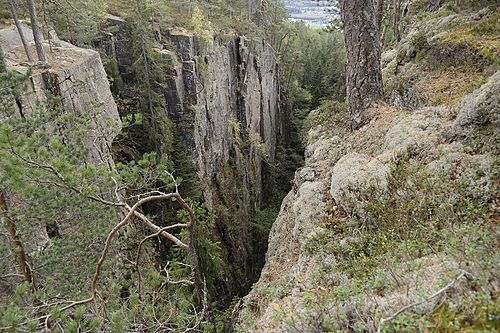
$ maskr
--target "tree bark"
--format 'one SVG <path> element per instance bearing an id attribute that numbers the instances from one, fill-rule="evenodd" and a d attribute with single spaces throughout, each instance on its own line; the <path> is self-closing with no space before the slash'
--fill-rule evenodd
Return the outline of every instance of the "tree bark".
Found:
<path id="1" fill-rule="evenodd" d="M 365 110 L 371 106 L 373 102 L 383 98 L 383 87 L 380 62 L 381 48 L 379 37 L 379 31 L 375 23 L 374 15 L 376 15 L 375 7 L 372 0 L 340 0 L 341 9 L 344 26 L 344 31 L 347 54 L 346 76 L 347 98 L 347 103 L 350 116 L 352 129 L 356 129 L 362 126 L 365 120 Z"/>
<path id="2" fill-rule="evenodd" d="M 394 39 L 397 44 L 400 40 L 399 24 L 400 8 L 400 0 L 393 0 L 393 23 Z"/>
<path id="3" fill-rule="evenodd" d="M 3 51 L 0 47 L 0 73 L 3 73 L 7 72 L 7 68 L 4 57 Z"/>
<path id="4" fill-rule="evenodd" d="M 17 233 L 15 223 L 8 215 L 8 207 L 6 198 L 4 193 L 0 192 L 0 211 L 4 217 L 4 221 L 7 228 L 12 245 L 13 251 L 16 254 L 19 268 L 23 276 L 25 281 L 29 283 L 30 286 L 33 286 L 33 276 L 31 268 L 28 262 L 28 257 L 24 249 L 24 247 Z"/>
<path id="5" fill-rule="evenodd" d="M 35 42 L 38 59 L 42 64 L 46 64 L 47 62 L 44 48 L 42 43 L 43 39 L 40 29 L 37 16 L 35 7 L 34 0 L 27 0 L 28 10 L 29 11 L 33 35 Z"/>
<path id="6" fill-rule="evenodd" d="M 10 7 L 11 13 L 15 23 L 17 29 L 27 57 L 28 62 L 33 62 L 33 60 L 30 49 L 25 37 L 20 23 L 17 16 L 17 4 L 15 0 L 11 0 L 10 3 Z"/>
<path id="7" fill-rule="evenodd" d="M 377 0 L 376 3 L 376 26 L 379 31 L 380 31 L 383 19 L 384 13 L 384 5 L 385 1 L 383 0 Z"/>

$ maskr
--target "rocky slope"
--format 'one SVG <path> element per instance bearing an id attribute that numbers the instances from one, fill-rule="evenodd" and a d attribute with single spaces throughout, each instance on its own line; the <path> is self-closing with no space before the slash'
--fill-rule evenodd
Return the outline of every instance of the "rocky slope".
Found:
<path id="1" fill-rule="evenodd" d="M 498 158 L 500 99 L 500 76 L 495 61 L 476 50 L 469 53 L 481 60 L 474 72 L 483 79 L 456 87 L 454 73 L 468 71 L 464 63 L 446 61 L 458 55 L 450 51 L 446 57 L 435 54 L 444 50 L 438 42 L 444 36 L 488 24 L 499 18 L 494 8 L 448 15 L 443 7 L 429 18 L 415 20 L 409 28 L 410 32 L 398 47 L 384 54 L 386 93 L 394 106 L 382 104 L 370 110 L 371 121 L 358 131 L 349 132 L 346 111 L 326 106 L 310 113 L 309 122 L 316 125 L 308 133 L 305 166 L 296 172 L 293 189 L 283 201 L 280 213 L 271 231 L 265 265 L 260 278 L 241 306 L 239 332 L 323 332 L 342 331 L 365 332 L 385 331 L 389 332 L 462 329 L 487 330 L 498 326 L 497 319 L 488 316 L 488 309 L 498 309 L 498 220 Z M 498 28 L 489 34 L 469 36 L 469 50 L 475 50 L 487 39 L 494 53 L 498 54 Z M 424 32 L 425 49 L 414 52 L 407 45 L 414 45 L 417 31 Z M 443 61 L 439 66 L 431 67 L 435 59 Z M 447 89 L 435 89 L 435 84 L 446 85 Z M 318 124 L 317 120 L 327 118 L 327 122 Z M 406 74 L 415 78 L 408 81 Z"/>

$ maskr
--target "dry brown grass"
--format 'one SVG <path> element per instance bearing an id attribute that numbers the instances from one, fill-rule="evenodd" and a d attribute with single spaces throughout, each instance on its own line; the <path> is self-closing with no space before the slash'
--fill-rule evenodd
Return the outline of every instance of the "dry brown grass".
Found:
<path id="1" fill-rule="evenodd" d="M 467 94 L 471 92 L 483 84 L 486 78 L 482 72 L 477 72 L 465 67 L 459 68 L 450 67 L 430 72 L 424 72 L 417 83 L 418 88 L 422 93 L 428 102 L 428 105 L 435 106 L 442 105 L 449 106 L 454 104 Z"/>

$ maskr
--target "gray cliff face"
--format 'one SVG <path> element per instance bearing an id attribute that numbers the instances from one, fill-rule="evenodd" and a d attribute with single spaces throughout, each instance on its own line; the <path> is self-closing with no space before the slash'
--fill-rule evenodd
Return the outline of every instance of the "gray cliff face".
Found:
<path id="1" fill-rule="evenodd" d="M 49 63 L 51 67 L 47 69 L 34 69 L 23 88 L 22 93 L 16 101 L 11 104 L 16 106 L 13 114 L 0 114 L 0 122 L 7 117 L 29 117 L 34 113 L 45 112 L 48 101 L 47 92 L 57 97 L 61 112 L 65 115 L 73 115 L 89 121 L 84 134 L 84 146 L 87 150 L 87 156 L 82 164 L 87 163 L 112 169 L 114 165 L 111 150 L 112 141 L 121 130 L 121 123 L 115 102 L 98 52 L 91 50 L 79 48 L 65 42 L 61 42 L 59 47 L 53 47 L 50 51 L 48 43 L 44 43 Z M 0 46 L 4 52 L 8 69 L 21 73 L 27 73 L 28 67 L 24 64 L 25 54 L 20 40 L 13 27 L 0 30 Z M 32 237 L 29 245 L 28 252 L 35 251 L 48 240 L 47 231 L 43 228 Z M 30 36 L 32 31 L 26 27 L 25 35 Z M 31 42 L 32 51 L 34 54 L 34 46 Z M 64 126 L 73 126 L 69 123 Z M 73 138 L 64 138 L 71 141 Z"/>
<path id="2" fill-rule="evenodd" d="M 44 44 L 51 66 L 47 69 L 34 69 L 17 103 L 19 115 L 23 117 L 35 112 L 42 112 L 47 99 L 46 92 L 48 91 L 53 95 L 60 98 L 60 108 L 66 114 L 88 117 L 90 124 L 89 132 L 85 136 L 85 146 L 89 149 L 87 162 L 91 162 L 97 166 L 106 165 L 112 169 L 114 165 L 111 153 L 111 143 L 121 129 L 121 124 L 116 104 L 110 90 L 109 84 L 98 52 L 91 50 L 79 48 L 65 42 L 61 42 L 59 47 L 53 47 L 49 50 L 49 44 Z M 8 42 L 0 45 L 4 51 L 8 67 L 12 70 L 22 73 L 26 73 L 28 69 L 22 64 L 25 56 L 19 37 L 12 33 L 13 27 L 0 30 L 0 40 Z M 25 35 L 30 36 L 31 32 L 27 27 Z"/>
<path id="3" fill-rule="evenodd" d="M 195 46 L 193 37 L 179 32 L 171 32 L 170 37 L 176 45 L 180 63 L 172 69 L 172 77 L 169 81 L 165 93 L 168 115 L 182 130 L 188 147 L 197 164 L 201 179 L 212 179 L 217 173 L 219 168 L 235 155 L 237 159 L 244 159 L 250 169 L 248 184 L 252 187 L 250 197 L 258 206 L 262 197 L 261 166 L 263 155 L 274 156 L 277 142 L 283 139 L 286 131 L 284 117 L 288 116 L 281 106 L 277 64 L 272 48 L 265 43 L 251 42 L 243 37 L 233 37 L 228 43 L 216 39 L 209 47 L 205 56 L 194 56 Z M 249 147 L 238 146 L 239 139 L 247 139 L 250 143 Z M 209 204 L 211 199 L 207 197 Z"/>
<path id="4" fill-rule="evenodd" d="M 237 35 L 226 41 L 217 38 L 202 52 L 193 37 L 181 31 L 170 31 L 169 37 L 176 47 L 177 60 L 171 69 L 165 92 L 168 116 L 177 126 L 193 160 L 196 164 L 199 178 L 202 182 L 204 197 L 209 208 L 216 209 L 219 203 L 228 208 L 232 217 L 218 222 L 219 231 L 224 238 L 228 257 L 234 262 L 240 271 L 236 284 L 245 287 L 249 286 L 249 277 L 251 269 L 249 242 L 249 217 L 261 204 L 265 194 L 265 185 L 263 181 L 263 158 L 273 159 L 278 142 L 286 142 L 288 133 L 287 125 L 288 111 L 282 104 L 277 64 L 273 49 L 264 42 L 253 42 Z"/>
<path id="5" fill-rule="evenodd" d="M 288 126 L 289 108 L 283 103 L 277 63 L 272 47 L 261 41 L 251 41 L 243 37 L 234 35 L 202 41 L 183 30 L 173 29 L 163 33 L 154 50 L 171 65 L 165 70 L 163 90 L 165 113 L 175 126 L 176 139 L 181 141 L 196 168 L 204 199 L 209 209 L 217 213 L 215 229 L 223 247 L 224 260 L 232 266 L 225 285 L 229 299 L 233 297 L 235 292 L 242 293 L 249 288 L 257 269 L 252 257 L 250 223 L 250 218 L 265 198 L 267 185 L 262 182 L 265 172 L 265 159 L 273 160 L 278 143 L 288 143 L 289 130 Z M 103 42 L 104 52 L 116 60 L 121 77 L 126 82 L 134 82 L 127 78 L 128 61 L 123 52 L 127 47 L 124 41 L 127 34 L 126 22 L 111 16 L 108 20 L 109 35 Z"/>

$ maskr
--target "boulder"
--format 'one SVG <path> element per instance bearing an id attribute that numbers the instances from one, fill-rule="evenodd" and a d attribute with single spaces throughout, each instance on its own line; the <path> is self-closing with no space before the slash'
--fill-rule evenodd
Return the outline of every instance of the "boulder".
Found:
<path id="1" fill-rule="evenodd" d="M 497 71 L 483 86 L 465 97 L 457 104 L 458 114 L 453 124 L 452 132 L 455 137 L 464 137 L 469 135 L 474 131 L 491 123 L 492 124 L 496 125 L 497 129 L 500 122 L 500 97 L 498 93 L 500 90 L 500 71 Z"/>
<path id="2" fill-rule="evenodd" d="M 390 168 L 377 159 L 364 154 L 354 153 L 349 153 L 341 158 L 335 165 L 332 170 L 331 179 L 330 194 L 335 200 L 337 204 L 350 214 L 363 208 L 364 202 L 359 196 L 360 192 L 369 187 L 374 186 L 382 193 L 386 191 L 387 187 L 387 178 L 390 172 Z"/>
<path id="3" fill-rule="evenodd" d="M 437 148 L 441 155 L 427 165 L 427 169 L 430 173 L 430 177 L 438 179 L 438 178 L 453 179 L 462 184 L 461 188 L 469 199 L 477 199 L 482 198 L 486 201 L 495 191 L 495 187 L 494 176 L 492 168 L 493 164 L 493 159 L 490 155 L 478 154 L 472 154 L 468 148 L 457 142 L 450 144 L 441 145 Z"/>
<path id="4" fill-rule="evenodd" d="M 406 116 L 388 131 L 385 136 L 384 144 L 384 148 L 388 150 L 394 150 L 398 152 L 402 152 L 412 148 L 434 146 L 440 141 L 443 130 L 444 123 L 441 117 L 447 113 L 444 107 L 433 107 L 431 108 L 424 108 Z"/>

